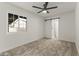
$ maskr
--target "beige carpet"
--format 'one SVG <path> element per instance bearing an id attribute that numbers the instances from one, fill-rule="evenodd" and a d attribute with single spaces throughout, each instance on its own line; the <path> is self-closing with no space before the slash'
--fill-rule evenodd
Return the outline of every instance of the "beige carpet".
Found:
<path id="1" fill-rule="evenodd" d="M 70 42 L 66 41 L 62 41 L 61 39 L 61 41 L 50 39 L 43 39 L 39 40 L 32 42 L 28 44 L 23 45 L 8 51 L 1 53 L 0 55 L 5 56 L 74 56 L 75 55 L 76 56 L 77 55 L 77 51 L 75 45 L 75 43 Z"/>

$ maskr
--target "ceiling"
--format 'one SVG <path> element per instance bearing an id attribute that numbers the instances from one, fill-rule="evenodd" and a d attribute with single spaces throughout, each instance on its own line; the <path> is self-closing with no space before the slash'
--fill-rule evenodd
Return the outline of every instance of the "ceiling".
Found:
<path id="1" fill-rule="evenodd" d="M 31 12 L 39 15 L 40 16 L 45 17 L 43 18 L 47 17 L 46 18 L 56 14 L 58 14 L 66 12 L 71 11 L 75 9 L 76 2 L 49 2 L 48 7 L 58 6 L 58 8 L 49 10 L 50 13 L 45 14 L 43 13 L 36 13 L 41 10 L 40 9 L 34 8 L 31 6 L 36 6 L 43 7 L 44 2 L 9 2 L 12 4 L 27 10 Z"/>

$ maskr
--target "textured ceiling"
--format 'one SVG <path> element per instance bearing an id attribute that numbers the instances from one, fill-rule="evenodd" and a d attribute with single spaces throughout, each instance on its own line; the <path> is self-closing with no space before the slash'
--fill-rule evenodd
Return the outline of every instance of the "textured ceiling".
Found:
<path id="1" fill-rule="evenodd" d="M 43 7 L 44 2 L 11 2 L 11 4 L 15 5 L 22 8 L 27 10 L 31 12 L 39 15 L 40 16 L 45 17 L 43 18 L 47 17 L 46 18 L 56 14 L 58 14 L 66 12 L 71 11 L 75 9 L 76 2 L 49 2 L 48 7 L 57 6 L 58 6 L 58 8 L 49 10 L 50 13 L 48 14 L 38 13 L 40 14 L 36 13 L 41 10 L 39 9 L 34 8 L 31 6 L 36 6 Z"/>

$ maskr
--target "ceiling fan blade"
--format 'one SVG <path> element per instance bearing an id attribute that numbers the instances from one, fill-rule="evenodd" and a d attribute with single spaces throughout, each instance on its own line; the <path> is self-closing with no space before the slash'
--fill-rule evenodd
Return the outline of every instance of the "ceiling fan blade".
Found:
<path id="1" fill-rule="evenodd" d="M 57 8 L 57 6 L 53 7 L 46 8 L 46 10 L 53 9 Z"/>
<path id="2" fill-rule="evenodd" d="M 40 11 L 36 13 L 39 13 L 43 11 L 43 10 Z"/>
<path id="3" fill-rule="evenodd" d="M 48 3 L 48 2 L 45 2 L 44 7 L 46 10 Z"/>
<path id="4" fill-rule="evenodd" d="M 44 9 L 43 8 L 35 6 L 32 6 L 32 7 L 40 9 Z"/>

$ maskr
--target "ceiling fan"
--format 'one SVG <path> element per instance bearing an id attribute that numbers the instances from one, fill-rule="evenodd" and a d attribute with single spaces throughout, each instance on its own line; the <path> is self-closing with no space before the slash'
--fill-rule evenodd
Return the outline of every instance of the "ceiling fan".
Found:
<path id="1" fill-rule="evenodd" d="M 57 8 L 57 6 L 51 7 L 46 7 L 48 6 L 48 2 L 44 2 L 46 3 L 42 5 L 45 7 L 41 8 L 43 7 L 33 6 L 31 7 L 35 8 L 40 9 L 42 10 L 36 13 L 41 13 L 41 12 L 45 13 L 49 13 L 49 11 L 48 10 Z"/>

